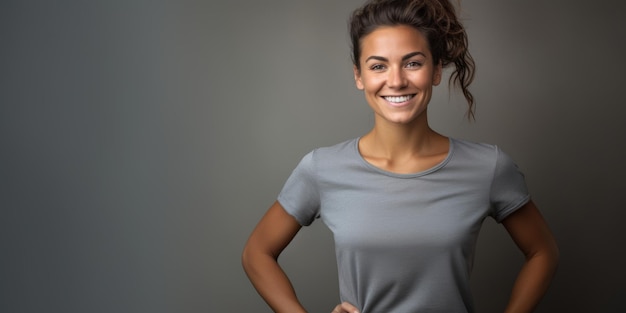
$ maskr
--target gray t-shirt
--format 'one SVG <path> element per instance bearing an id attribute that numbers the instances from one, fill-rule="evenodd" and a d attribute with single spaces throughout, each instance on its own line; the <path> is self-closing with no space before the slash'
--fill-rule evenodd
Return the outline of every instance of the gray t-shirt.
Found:
<path id="1" fill-rule="evenodd" d="M 358 150 L 358 138 L 329 147 L 316 149 L 305 156 L 290 176 L 278 198 L 281 205 L 303 225 L 308 225 L 320 217 L 334 234 L 341 300 L 350 302 L 359 308 L 362 313 L 473 312 L 469 281 L 479 229 L 485 217 L 492 216 L 498 223 L 530 200 L 523 175 L 511 159 L 495 146 L 470 142 L 451 138 L 449 152 L 445 160 L 431 169 L 413 174 L 396 174 L 375 167 L 362 158 Z"/>

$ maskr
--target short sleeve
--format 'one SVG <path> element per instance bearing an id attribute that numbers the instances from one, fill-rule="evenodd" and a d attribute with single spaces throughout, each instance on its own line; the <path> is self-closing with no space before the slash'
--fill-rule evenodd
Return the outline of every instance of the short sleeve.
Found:
<path id="1" fill-rule="evenodd" d="M 519 169 L 512 159 L 496 146 L 497 159 L 490 194 L 490 198 L 492 209 L 492 217 L 500 224 L 505 218 L 528 202 L 530 198 L 523 173 Z"/>
<path id="2" fill-rule="evenodd" d="M 301 225 L 306 226 L 310 225 L 319 216 L 320 200 L 318 186 L 315 175 L 314 164 L 314 150 L 303 157 L 300 162 L 290 175 L 282 189 L 278 197 L 278 201 L 290 215 L 292 215 Z"/>

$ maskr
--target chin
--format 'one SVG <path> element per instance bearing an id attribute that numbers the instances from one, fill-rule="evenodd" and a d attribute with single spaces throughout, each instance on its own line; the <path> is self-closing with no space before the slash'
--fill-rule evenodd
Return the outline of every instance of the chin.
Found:
<path id="1" fill-rule="evenodd" d="M 386 121 L 397 124 L 409 124 L 418 119 L 414 117 L 388 117 L 384 119 L 386 120 Z"/>
<path id="2" fill-rule="evenodd" d="M 383 117 L 386 120 L 393 123 L 402 124 L 407 124 L 412 123 L 418 120 L 423 119 L 425 120 L 424 112 L 417 113 L 413 112 L 410 114 L 390 114 Z"/>

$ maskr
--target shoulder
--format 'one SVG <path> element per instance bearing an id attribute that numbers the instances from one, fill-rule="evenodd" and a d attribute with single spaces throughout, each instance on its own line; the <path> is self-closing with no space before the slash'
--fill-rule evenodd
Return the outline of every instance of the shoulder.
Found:
<path id="1" fill-rule="evenodd" d="M 499 153 L 499 149 L 496 145 L 485 143 L 475 142 L 467 140 L 461 139 L 451 138 L 453 150 L 455 156 L 460 156 L 466 158 L 478 159 L 487 161 L 488 160 L 495 161 Z"/>
<path id="2" fill-rule="evenodd" d="M 353 157 L 357 150 L 358 137 L 353 139 L 347 140 L 334 145 L 315 148 L 303 156 L 299 164 L 299 167 L 305 166 L 308 167 L 314 167 L 318 164 L 335 163 L 339 160 L 344 159 L 349 159 Z"/>
<path id="3" fill-rule="evenodd" d="M 503 167 L 515 166 L 515 164 L 511 157 L 496 145 L 492 144 L 475 142 L 461 139 L 452 139 L 453 145 L 453 151 L 455 160 L 469 166 L 478 166 L 487 169 L 496 170 Z"/>
<path id="4" fill-rule="evenodd" d="M 311 176 L 318 177 L 343 171 L 348 168 L 352 168 L 354 164 L 359 163 L 357 141 L 358 143 L 358 138 L 350 139 L 331 146 L 321 147 L 315 149 L 306 154 L 301 160 L 296 169 Z"/>
<path id="5" fill-rule="evenodd" d="M 330 146 L 320 147 L 313 150 L 308 153 L 303 159 L 309 159 L 309 161 L 314 163 L 321 162 L 325 163 L 330 160 L 338 160 L 344 158 L 349 158 L 353 156 L 357 148 L 358 137 L 353 139 L 347 140 Z"/>
<path id="6" fill-rule="evenodd" d="M 352 152 L 358 142 L 358 138 L 353 138 L 333 145 L 317 148 L 311 152 L 317 155 L 324 156 L 332 156 L 338 154 L 344 153 L 348 153 Z"/>

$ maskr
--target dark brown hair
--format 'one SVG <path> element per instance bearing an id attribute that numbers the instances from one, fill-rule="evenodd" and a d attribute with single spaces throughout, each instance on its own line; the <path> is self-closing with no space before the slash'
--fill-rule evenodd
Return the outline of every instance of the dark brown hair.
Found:
<path id="1" fill-rule="evenodd" d="M 384 26 L 406 25 L 414 27 L 426 37 L 435 64 L 441 63 L 443 67 L 454 64 L 455 68 L 450 77 L 449 84 L 459 86 L 468 104 L 468 117 L 473 120 L 474 114 L 474 98 L 468 88 L 474 78 L 475 64 L 468 50 L 468 42 L 466 33 L 456 14 L 454 6 L 447 0 L 370 0 L 360 8 L 354 11 L 349 21 L 353 64 L 360 71 L 361 40 L 379 27 Z"/>

